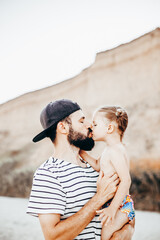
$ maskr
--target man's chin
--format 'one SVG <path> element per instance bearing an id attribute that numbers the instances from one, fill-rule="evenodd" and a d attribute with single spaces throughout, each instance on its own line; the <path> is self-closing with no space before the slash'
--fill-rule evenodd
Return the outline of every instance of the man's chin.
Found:
<path id="1" fill-rule="evenodd" d="M 90 151 L 92 150 L 95 144 L 95 143 L 92 137 L 91 137 L 87 139 L 88 140 L 83 142 L 85 143 L 81 145 L 80 148 L 81 150 Z"/>

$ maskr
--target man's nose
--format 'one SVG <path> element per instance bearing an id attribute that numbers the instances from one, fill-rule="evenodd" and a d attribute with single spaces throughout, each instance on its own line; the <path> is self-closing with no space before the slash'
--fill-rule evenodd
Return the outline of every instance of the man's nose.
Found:
<path id="1" fill-rule="evenodd" d="M 90 129 L 88 128 L 92 129 L 92 124 L 89 122 L 87 120 L 85 124 L 87 129 Z"/>

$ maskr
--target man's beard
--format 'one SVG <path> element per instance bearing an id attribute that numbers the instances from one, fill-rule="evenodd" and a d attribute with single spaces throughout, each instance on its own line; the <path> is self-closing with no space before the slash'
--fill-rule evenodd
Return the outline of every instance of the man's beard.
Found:
<path id="1" fill-rule="evenodd" d="M 82 135 L 81 133 L 74 130 L 73 129 L 71 125 L 70 127 L 68 136 L 68 140 L 70 144 L 75 146 L 83 150 L 89 151 L 90 149 L 91 151 L 94 146 L 94 140 L 90 137 L 89 136 L 90 132 L 92 132 L 92 130 L 90 129 L 88 129 L 88 133 L 86 137 L 83 133 Z"/>

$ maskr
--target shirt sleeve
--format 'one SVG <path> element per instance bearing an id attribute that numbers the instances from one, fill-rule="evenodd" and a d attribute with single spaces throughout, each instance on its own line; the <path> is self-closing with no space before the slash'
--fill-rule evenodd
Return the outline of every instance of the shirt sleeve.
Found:
<path id="1" fill-rule="evenodd" d="M 32 215 L 38 217 L 38 214 L 42 214 L 53 213 L 64 215 L 65 208 L 66 204 L 66 195 L 55 173 L 50 171 L 50 170 L 43 168 L 39 168 L 34 175 L 32 187 L 27 210 L 27 213 Z"/>

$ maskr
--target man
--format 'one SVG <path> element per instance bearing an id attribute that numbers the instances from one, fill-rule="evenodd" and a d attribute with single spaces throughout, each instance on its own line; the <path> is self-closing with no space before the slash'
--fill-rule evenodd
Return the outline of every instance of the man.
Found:
<path id="1" fill-rule="evenodd" d="M 78 104 L 66 99 L 62 99 L 48 104 L 43 110 L 40 117 L 40 120 L 44 130 L 33 139 L 34 142 L 39 141 L 46 137 L 50 138 L 54 145 L 54 157 L 51 157 L 36 170 L 34 177 L 27 213 L 38 216 L 45 239 L 50 240 L 87 239 L 101 239 L 101 224 L 95 212 L 102 207 L 104 203 L 113 197 L 118 185 L 119 181 L 116 174 L 109 177 L 104 177 L 102 171 L 100 174 L 98 179 L 98 174 L 89 164 L 84 162 L 79 156 L 79 149 L 90 150 L 94 147 L 94 142 L 92 138 L 91 126 L 89 122 L 87 122 L 83 113 Z M 134 228 L 134 221 L 130 224 L 126 224 L 121 231 L 115 233 L 112 239 L 131 239 Z"/>

